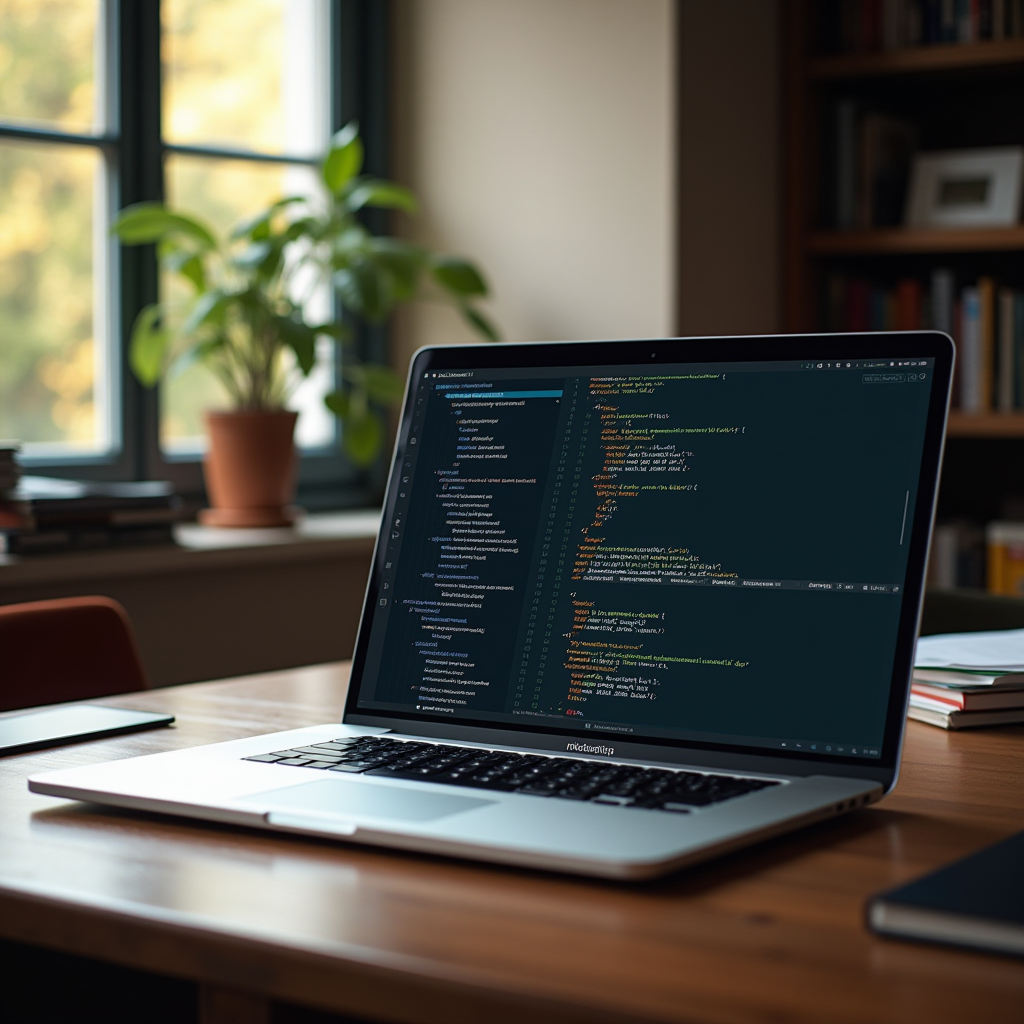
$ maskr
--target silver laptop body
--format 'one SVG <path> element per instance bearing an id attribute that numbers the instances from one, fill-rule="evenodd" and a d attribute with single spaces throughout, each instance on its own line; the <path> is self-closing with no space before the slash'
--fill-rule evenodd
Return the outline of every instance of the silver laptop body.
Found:
<path id="1" fill-rule="evenodd" d="M 419 351 L 412 364 L 342 722 L 48 773 L 28 779 L 32 792 L 325 838 L 617 878 L 651 877 L 879 800 L 896 782 L 954 358 L 951 340 L 936 332 L 892 333 L 436 347 Z"/>

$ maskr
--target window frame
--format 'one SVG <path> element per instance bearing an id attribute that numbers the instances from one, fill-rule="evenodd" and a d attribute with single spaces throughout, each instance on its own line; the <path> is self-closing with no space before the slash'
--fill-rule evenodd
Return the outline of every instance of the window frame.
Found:
<path id="1" fill-rule="evenodd" d="M 163 142 L 161 121 L 160 0 L 107 0 L 101 29 L 105 34 L 105 67 L 97 70 L 107 81 L 108 128 L 98 134 L 84 134 L 21 126 L 0 120 L 0 138 L 89 146 L 101 151 L 107 167 L 107 218 L 132 203 L 164 199 L 164 158 L 169 154 L 236 159 L 261 163 L 316 164 L 313 160 L 214 146 L 177 145 Z M 54 476 L 90 479 L 168 479 L 191 506 L 205 502 L 200 456 L 166 456 L 159 444 L 159 388 L 142 388 L 128 364 L 128 339 L 138 311 L 158 297 L 158 270 L 154 246 L 125 247 L 110 239 L 106 326 L 110 334 L 113 450 L 105 455 L 24 458 L 26 470 Z M 388 70 L 389 4 L 380 0 L 329 0 L 330 125 L 332 133 L 353 119 L 359 121 L 368 174 L 388 176 Z M 298 501 L 309 508 L 337 508 L 368 504 L 379 499 L 384 467 L 362 470 L 350 463 L 337 442 L 329 449 L 300 454 Z M 384 361 L 388 350 L 386 329 L 351 323 L 361 357 Z M 388 229 L 385 211 L 368 211 L 367 222 L 374 232 Z"/>

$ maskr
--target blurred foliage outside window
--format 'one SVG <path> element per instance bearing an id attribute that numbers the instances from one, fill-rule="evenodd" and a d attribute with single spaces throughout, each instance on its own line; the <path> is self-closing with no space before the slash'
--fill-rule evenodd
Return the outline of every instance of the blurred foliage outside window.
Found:
<path id="1" fill-rule="evenodd" d="M 106 402 L 109 352 L 104 309 L 97 307 L 95 288 L 105 277 L 105 268 L 96 266 L 98 251 L 102 259 L 105 247 L 95 216 L 106 178 L 101 150 L 89 146 L 26 142 L 0 138 L 0 435 L 37 443 L 44 450 L 56 447 L 94 454 L 111 446 L 110 401 Z M 0 0 L 0 122 L 78 133 L 102 132 L 96 72 L 100 15 L 99 0 Z"/>
<path id="2" fill-rule="evenodd" d="M 321 156 L 329 139 L 327 9 L 322 0 L 163 0 L 162 17 L 164 78 L 163 105 L 164 138 L 168 144 L 215 147 L 302 158 Z M 172 208 L 195 215 L 222 233 L 283 195 L 316 195 L 316 171 L 303 164 L 246 161 L 171 152 L 165 162 L 166 199 Z M 165 449 L 172 453 L 196 451 L 203 445 L 203 410 L 230 405 L 221 385 L 205 367 L 195 365 L 162 384 L 161 438 Z M 334 389 L 332 363 L 328 358 L 295 391 L 289 404 L 300 413 L 296 439 L 303 448 L 323 447 L 335 440 L 336 422 L 323 405 L 323 396 Z M 167 275 L 160 284 L 165 297 L 182 284 Z M 310 312 L 314 321 L 328 318 L 328 308 Z M 323 293 L 312 300 L 322 306 L 330 299 Z"/>
<path id="3" fill-rule="evenodd" d="M 115 80 L 110 55 L 104 52 L 104 0 L 0 0 L 0 124 L 75 135 L 77 143 L 0 135 L 0 436 L 23 440 L 27 456 L 106 455 L 119 443 L 114 418 L 120 382 L 112 369 L 120 363 L 110 312 L 117 302 L 109 283 L 109 168 L 103 146 L 87 141 L 115 127 L 105 123 L 106 83 Z M 322 154 L 329 137 L 329 14 L 327 0 L 163 0 L 161 7 L 162 112 L 165 192 L 168 202 L 225 230 L 282 194 L 310 194 L 315 187 L 313 170 L 304 162 Z M 161 443 L 169 453 L 195 452 L 201 445 L 203 409 L 226 404 L 215 379 L 203 369 L 193 367 L 161 388 Z M 335 441 L 336 423 L 323 406 L 322 396 L 334 388 L 330 359 L 296 390 L 291 405 L 300 411 L 298 439 L 304 447 L 322 447 Z M 205 147 L 253 154 L 250 160 L 193 151 Z M 324 305 L 330 297 L 322 293 L 311 301 Z M 190 153 L 174 153 L 174 146 L 191 146 Z"/>

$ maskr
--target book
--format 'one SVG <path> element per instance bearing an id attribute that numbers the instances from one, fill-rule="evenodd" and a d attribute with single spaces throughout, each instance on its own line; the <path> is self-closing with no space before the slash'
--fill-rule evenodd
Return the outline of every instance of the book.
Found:
<path id="1" fill-rule="evenodd" d="M 1019 290 L 1014 293 L 1013 333 L 1014 361 L 1014 407 L 1018 409 L 1024 408 L 1024 291 Z"/>
<path id="2" fill-rule="evenodd" d="M 169 483 L 162 481 L 126 482 L 100 482 L 67 480 L 28 475 L 22 478 L 17 487 L 0 500 L 0 553 L 21 555 L 174 542 L 172 524 L 179 518 L 180 502 Z"/>
<path id="3" fill-rule="evenodd" d="M 1024 523 L 993 521 L 986 525 L 987 587 L 990 593 L 1019 597 L 1024 596 Z"/>
<path id="4" fill-rule="evenodd" d="M 895 329 L 900 331 L 907 330 L 919 330 L 922 326 L 922 290 L 920 281 L 913 278 L 899 280 L 896 291 Z"/>
<path id="5" fill-rule="evenodd" d="M 80 509 L 146 507 L 163 506 L 175 501 L 172 484 L 164 481 L 119 482 L 70 480 L 30 475 L 21 478 L 17 488 L 6 496 L 5 504 L 39 513 L 54 509 Z"/>
<path id="6" fill-rule="evenodd" d="M 853 279 L 848 282 L 846 290 L 847 307 L 846 312 L 846 330 L 856 332 L 863 332 L 870 329 L 871 290 L 867 282 L 859 279 Z"/>
<path id="7" fill-rule="evenodd" d="M 857 129 L 858 113 L 856 100 L 844 99 L 838 102 L 835 114 L 835 181 L 834 212 L 835 226 L 841 230 L 854 229 L 857 224 Z"/>
<path id="8" fill-rule="evenodd" d="M 0 440 L 0 497 L 6 492 L 16 487 L 21 476 L 21 469 L 17 457 L 20 450 L 20 443 L 16 441 L 10 441 Z"/>
<path id="9" fill-rule="evenodd" d="M 961 349 L 960 406 L 965 412 L 976 413 L 983 411 L 982 350 L 980 302 L 979 289 L 975 287 L 964 288 L 961 294 L 961 326 L 960 331 Z"/>
<path id="10" fill-rule="evenodd" d="M 912 696 L 907 713 L 908 718 L 949 730 L 1010 724 L 1024 723 L 1024 708 L 981 711 L 963 711 L 952 708 L 924 707 L 916 704 Z"/>
<path id="11" fill-rule="evenodd" d="M 858 227 L 865 228 L 902 225 L 904 218 L 904 208 L 913 157 L 918 147 L 918 128 L 914 122 L 886 114 L 872 112 L 863 114 L 860 125 L 860 172 L 858 180 Z"/>
<path id="12" fill-rule="evenodd" d="M 998 411 L 1006 413 L 1013 411 L 1015 404 L 1014 386 L 1016 377 L 1015 368 L 1014 311 L 1015 298 L 1013 290 L 1003 286 L 998 292 L 998 334 L 996 383 L 997 387 L 996 404 Z"/>
<path id="13" fill-rule="evenodd" d="M 944 688 L 966 688 L 970 689 L 1024 686 L 1024 672 L 1012 672 L 995 674 L 982 672 L 919 668 L 914 668 L 912 679 L 914 683 L 939 685 Z"/>
<path id="14" fill-rule="evenodd" d="M 873 897 L 866 906 L 867 924 L 873 931 L 889 936 L 970 947 L 1006 954 L 1024 955 L 1024 886 L 1021 881 L 1024 862 L 1024 831 L 1003 841 L 908 884 Z"/>
<path id="15" fill-rule="evenodd" d="M 939 710 L 981 711 L 1024 708 L 1024 685 L 990 688 L 967 689 L 951 688 L 914 681 L 911 688 L 911 703 L 916 706 Z"/>
<path id="16" fill-rule="evenodd" d="M 937 524 L 934 529 L 929 554 L 927 582 L 931 587 L 952 588 L 957 586 L 959 546 L 959 528 L 957 524 Z"/>
<path id="17" fill-rule="evenodd" d="M 85 528 L 51 529 L 35 531 L 12 531 L 0 530 L 0 554 L 27 555 L 146 546 L 175 543 L 172 524 L 168 523 L 162 525 L 125 528 Z"/>
<path id="18" fill-rule="evenodd" d="M 995 352 L 995 285 L 991 277 L 981 277 L 978 281 L 978 287 L 980 347 L 980 411 L 989 411 L 993 409 L 994 403 Z"/>

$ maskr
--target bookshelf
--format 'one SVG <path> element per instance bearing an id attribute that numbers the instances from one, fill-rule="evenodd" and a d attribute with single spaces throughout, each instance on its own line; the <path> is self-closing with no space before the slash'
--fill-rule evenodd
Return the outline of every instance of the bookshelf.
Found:
<path id="1" fill-rule="evenodd" d="M 795 332 L 851 329 L 837 323 L 837 312 L 850 309 L 838 281 L 856 280 L 872 290 L 871 318 L 889 316 L 885 329 L 892 329 L 892 297 L 886 313 L 878 314 L 877 295 L 893 296 L 902 281 L 919 280 L 928 312 L 927 290 L 936 270 L 953 278 L 957 293 L 986 276 L 1005 288 L 1024 290 L 1024 226 L 951 229 L 903 228 L 900 216 L 865 216 L 864 191 L 858 192 L 854 228 L 843 204 L 840 164 L 843 158 L 839 109 L 855 110 L 857 134 L 869 115 L 901 121 L 915 132 L 918 152 L 1024 145 L 1024 4 L 1016 0 L 947 6 L 1000 21 L 968 27 L 963 42 L 936 41 L 936 22 L 924 32 L 921 21 L 944 9 L 944 5 L 904 0 L 783 0 L 784 22 L 783 136 L 784 272 L 783 316 L 786 329 Z M 1024 519 L 1024 400 L 1012 411 L 952 412 L 949 424 L 947 449 L 938 521 L 967 524 L 977 550 L 985 522 L 1005 518 Z M 858 148 L 846 165 L 864 180 L 866 134 L 850 135 Z M 903 18 L 917 17 L 916 29 L 899 28 L 894 39 L 890 14 Z M 983 578 L 957 581 L 982 586 Z"/>
<path id="2" fill-rule="evenodd" d="M 926 229 L 922 228 L 877 228 L 848 231 L 813 231 L 807 234 L 805 246 L 807 253 L 814 256 L 839 255 L 934 254 L 1008 252 L 1019 252 L 1024 249 L 1024 226 L 993 228 Z"/>
<path id="3" fill-rule="evenodd" d="M 947 431 L 947 438 L 1024 438 L 1024 413 L 1006 414 L 995 413 L 969 414 L 953 411 L 950 416 Z"/>

